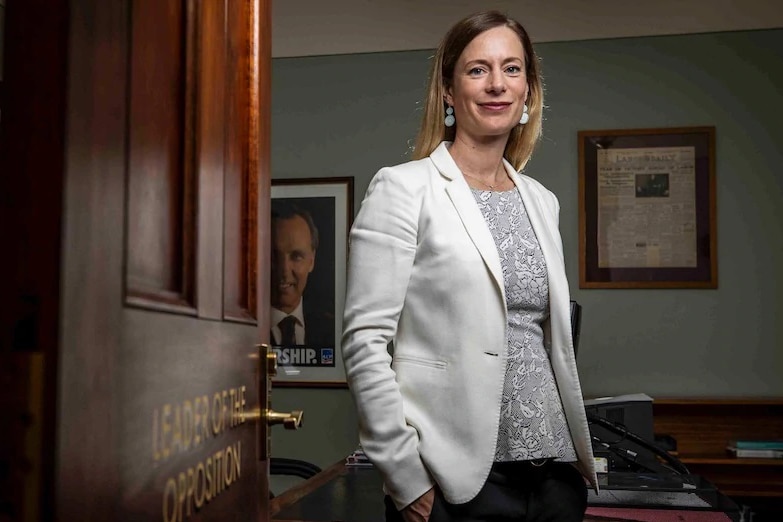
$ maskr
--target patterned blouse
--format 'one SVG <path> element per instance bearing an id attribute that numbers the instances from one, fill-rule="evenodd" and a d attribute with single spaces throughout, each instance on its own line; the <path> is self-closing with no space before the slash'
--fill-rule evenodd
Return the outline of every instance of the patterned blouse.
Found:
<path id="1" fill-rule="evenodd" d="M 471 189 L 496 244 L 502 267 L 508 312 L 508 355 L 495 460 L 499 462 L 553 458 L 565 462 L 572 462 L 577 460 L 561 401 L 544 342 L 542 325 L 549 316 L 549 293 L 546 263 L 518 190 L 514 189 L 500 192 Z"/>

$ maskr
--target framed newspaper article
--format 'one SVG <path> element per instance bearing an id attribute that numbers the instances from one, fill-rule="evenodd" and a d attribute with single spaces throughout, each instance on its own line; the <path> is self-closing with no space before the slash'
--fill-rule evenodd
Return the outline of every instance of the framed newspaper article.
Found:
<path id="1" fill-rule="evenodd" d="M 579 131 L 578 136 L 579 164 L 579 236 L 580 288 L 717 288 L 715 165 L 715 127 L 690 127 L 685 128 Z"/>

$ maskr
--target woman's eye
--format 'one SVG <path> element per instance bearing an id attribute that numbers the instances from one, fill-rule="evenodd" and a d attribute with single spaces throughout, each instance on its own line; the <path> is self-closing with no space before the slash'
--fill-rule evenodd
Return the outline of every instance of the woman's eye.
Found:
<path id="1" fill-rule="evenodd" d="M 521 73 L 521 69 L 519 66 L 513 65 L 515 66 L 509 66 L 506 70 L 508 73 L 513 74 L 517 74 Z"/>
<path id="2" fill-rule="evenodd" d="M 479 75 L 483 73 L 483 69 L 481 68 L 475 67 L 477 68 L 472 68 L 469 72 L 469 74 L 474 76 Z"/>

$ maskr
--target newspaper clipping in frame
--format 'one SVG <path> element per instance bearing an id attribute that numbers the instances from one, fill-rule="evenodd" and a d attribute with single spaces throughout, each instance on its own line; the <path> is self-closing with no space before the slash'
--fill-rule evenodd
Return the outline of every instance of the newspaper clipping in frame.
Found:
<path id="1" fill-rule="evenodd" d="M 697 267 L 696 212 L 696 179 L 695 148 L 686 146 L 619 149 L 599 149 L 597 157 L 598 201 L 598 264 L 600 268 L 631 268 Z"/>

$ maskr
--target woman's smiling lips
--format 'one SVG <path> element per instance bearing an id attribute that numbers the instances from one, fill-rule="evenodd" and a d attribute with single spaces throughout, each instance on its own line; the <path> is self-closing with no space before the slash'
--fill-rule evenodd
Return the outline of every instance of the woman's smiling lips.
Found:
<path id="1" fill-rule="evenodd" d="M 492 111 L 500 111 L 505 109 L 511 105 L 510 103 L 498 102 L 491 102 L 487 103 L 483 103 L 479 104 L 482 108 Z"/>

